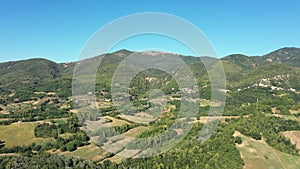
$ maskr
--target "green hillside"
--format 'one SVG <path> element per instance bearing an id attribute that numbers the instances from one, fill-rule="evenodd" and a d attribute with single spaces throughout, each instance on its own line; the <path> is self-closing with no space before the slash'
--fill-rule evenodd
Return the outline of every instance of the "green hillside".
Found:
<path id="1" fill-rule="evenodd" d="M 29 86 L 43 82 L 46 82 L 52 79 L 59 77 L 63 74 L 63 66 L 54 62 L 43 59 L 32 59 L 28 60 L 2 63 L 0 65 L 0 87 L 3 89 L 17 89 L 17 88 Z"/>
<path id="2" fill-rule="evenodd" d="M 292 144 L 300 140 L 300 136 L 291 136 L 293 140 L 281 133 L 298 133 L 300 129 L 300 48 L 283 48 L 262 56 L 248 56 L 237 54 L 218 59 L 207 57 L 179 56 L 189 68 L 193 75 L 199 91 L 200 99 L 196 99 L 185 97 L 183 91 L 193 93 L 195 89 L 180 89 L 177 80 L 166 72 L 155 68 L 147 69 L 137 73 L 126 88 L 131 107 L 123 106 L 121 101 L 114 100 L 111 91 L 112 80 L 115 72 L 122 61 L 135 52 L 126 50 L 122 50 L 71 63 L 57 63 L 43 59 L 34 59 L 11 62 L 0 63 L 0 133 L 0 168 L 17 168 L 21 166 L 29 168 L 69 168 L 196 168 L 236 168 L 251 167 L 278 168 L 277 160 L 286 160 L 290 161 L 279 163 L 282 167 L 298 168 L 290 163 L 299 164 L 299 145 Z M 211 78 L 215 78 L 215 82 L 221 82 L 221 78 L 211 76 L 211 72 L 220 75 L 220 66 L 216 63 L 222 63 L 226 77 L 226 88 L 218 88 L 214 91 L 217 96 L 226 95 L 226 103 L 223 116 L 219 124 L 216 117 L 209 121 L 209 112 L 211 108 L 218 108 L 223 105 L 217 100 L 212 100 L 211 93 Z M 183 136 L 186 128 L 185 123 L 193 126 L 184 138 L 168 151 L 164 152 L 154 149 L 157 154 L 153 156 L 142 158 L 148 150 L 141 149 L 143 144 L 168 146 L 165 140 L 174 140 Z M 151 57 L 163 58 L 176 55 L 157 52 L 151 52 Z M 185 118 L 179 113 L 183 103 L 187 104 Z M 172 73 L 179 74 L 184 69 L 179 65 Z M 208 129 L 218 125 L 209 138 L 205 139 L 209 134 Z M 195 110 L 194 103 L 199 110 L 194 117 L 191 112 Z M 91 79 L 90 73 L 95 73 L 95 82 Z M 84 88 L 88 84 L 92 84 L 96 87 Z M 113 152 L 105 151 L 107 147 L 112 148 Z M 130 158 L 122 157 L 126 153 Z M 77 88 L 72 92 L 72 86 Z M 95 95 L 95 100 L 91 99 Z"/>
<path id="3" fill-rule="evenodd" d="M 263 56 L 264 59 L 269 62 L 283 63 L 294 67 L 300 67 L 300 52 L 299 48 L 291 47 L 285 47 L 287 48 L 282 48 L 270 53 Z"/>

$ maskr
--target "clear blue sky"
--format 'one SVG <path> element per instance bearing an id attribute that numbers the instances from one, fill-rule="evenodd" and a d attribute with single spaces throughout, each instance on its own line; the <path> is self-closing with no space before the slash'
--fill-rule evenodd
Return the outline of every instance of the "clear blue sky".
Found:
<path id="1" fill-rule="evenodd" d="M 238 53 L 250 55 L 261 55 L 285 46 L 291 46 L 300 47 L 300 1 L 296 0 L 210 0 L 203 1 L 199 0 L 155 0 L 90 0 L 86 1 L 80 0 L 43 0 L 1 0 L 0 5 L 0 62 L 11 60 L 17 60 L 36 57 L 42 57 L 59 62 L 76 61 L 81 49 L 90 36 L 101 27 L 110 22 L 120 17 L 131 14 L 143 12 L 161 12 L 173 14 L 183 18 L 191 22 L 204 32 L 214 45 L 219 56 L 224 56 L 229 54 Z M 117 48 L 127 48 L 131 50 L 140 50 L 148 47 L 152 49 L 161 48 L 158 43 L 152 44 L 143 44 L 137 40 L 125 43 Z M 167 50 L 184 54 L 189 54 L 174 45 L 174 47 Z"/>

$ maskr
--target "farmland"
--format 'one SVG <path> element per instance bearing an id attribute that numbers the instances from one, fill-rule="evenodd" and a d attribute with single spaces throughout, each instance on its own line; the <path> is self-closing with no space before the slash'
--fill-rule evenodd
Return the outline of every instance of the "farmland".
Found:
<path id="1" fill-rule="evenodd" d="M 237 144 L 236 146 L 240 152 L 245 164 L 244 168 L 247 169 L 254 169 L 258 168 L 263 169 L 296 169 L 300 166 L 300 161 L 299 156 L 295 156 L 283 153 L 273 148 L 266 144 L 263 140 L 259 141 L 245 136 L 238 132 L 235 132 L 235 136 L 238 136 L 242 138 L 242 144 Z"/>
<path id="2" fill-rule="evenodd" d="M 41 143 L 44 141 L 50 140 L 48 139 L 40 138 L 36 138 L 34 134 L 34 131 L 35 123 L 29 123 L 31 122 L 27 123 L 13 123 L 7 126 L 0 126 L 0 140 L 4 140 L 6 144 L 4 145 L 7 147 L 20 146 L 25 145 L 29 145 L 32 143 Z"/>

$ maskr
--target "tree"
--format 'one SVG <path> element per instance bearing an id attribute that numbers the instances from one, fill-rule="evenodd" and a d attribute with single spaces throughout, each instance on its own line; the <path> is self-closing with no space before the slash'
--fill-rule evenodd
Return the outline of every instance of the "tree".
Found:
<path id="1" fill-rule="evenodd" d="M 53 125 L 46 123 L 42 124 L 39 124 L 35 127 L 34 132 L 35 136 L 38 137 L 45 137 L 43 138 L 50 137 L 57 137 L 58 135 L 57 126 L 55 125 Z"/>
<path id="2" fill-rule="evenodd" d="M 242 138 L 238 136 L 236 137 L 235 138 L 235 143 L 240 144 L 242 144 Z"/>
<path id="3" fill-rule="evenodd" d="M 77 148 L 75 144 L 73 143 L 68 143 L 66 146 L 67 150 L 70 151 L 75 151 Z"/>
<path id="4" fill-rule="evenodd" d="M 60 146 L 60 150 L 63 152 L 68 150 L 67 149 L 66 146 L 62 145 L 64 146 Z"/>

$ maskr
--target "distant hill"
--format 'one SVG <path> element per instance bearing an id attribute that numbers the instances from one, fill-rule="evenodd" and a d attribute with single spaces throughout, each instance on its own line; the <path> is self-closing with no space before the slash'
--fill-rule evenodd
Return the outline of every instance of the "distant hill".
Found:
<path id="1" fill-rule="evenodd" d="M 21 87 L 31 86 L 32 85 L 37 84 L 51 80 L 59 77 L 62 76 L 64 70 L 63 65 L 44 59 L 28 59 L 30 60 L 26 60 L 10 62 L 0 63 L 0 88 L 5 89 L 17 89 Z"/>
<path id="2" fill-rule="evenodd" d="M 262 57 L 265 59 L 269 62 L 283 63 L 288 65 L 296 67 L 300 67 L 300 48 L 290 47 L 285 47 L 287 48 L 282 48 L 265 55 Z"/>
<path id="3" fill-rule="evenodd" d="M 260 66 L 265 64 L 266 62 L 264 58 L 260 57 L 250 57 L 245 55 L 237 54 L 233 54 L 235 55 L 230 55 L 223 58 L 222 59 L 222 60 L 230 62 L 242 68 L 242 70 L 247 70 L 254 69 Z"/>
<path id="4" fill-rule="evenodd" d="M 5 91 L 25 89 L 32 88 L 30 89 L 39 91 L 43 90 L 52 91 L 63 90 L 67 87 L 70 88 L 74 69 L 74 67 L 77 62 L 67 63 L 57 63 L 44 59 L 31 59 L 27 60 L 0 63 L 0 90 Z M 255 79 L 259 79 L 271 74 L 268 72 L 273 72 L 272 75 L 284 73 L 275 69 L 286 70 L 294 70 L 294 67 L 300 67 L 300 48 L 283 48 L 262 56 L 257 56 L 253 57 L 239 54 L 230 55 L 221 59 L 225 70 L 228 86 L 235 86 L 244 85 L 250 81 Z M 98 59 L 102 59 L 100 68 L 101 67 L 97 73 L 97 84 L 108 86 L 110 85 L 112 75 L 119 63 L 127 56 L 133 53 L 135 53 L 124 49 L 116 52 L 100 55 L 86 60 L 78 61 L 82 64 L 89 64 L 94 63 Z M 205 75 L 206 69 L 199 57 L 185 56 L 179 55 L 189 66 L 192 71 L 198 78 L 199 84 L 205 85 L 207 82 L 209 77 Z M 89 67 L 87 66 L 81 66 L 80 72 L 88 71 Z M 215 60 L 214 58 L 206 57 L 202 57 L 202 60 L 211 61 Z M 287 66 L 280 66 L 275 64 L 283 64 Z M 274 66 L 267 66 L 271 64 Z M 68 89 L 70 95 L 70 89 Z"/>

